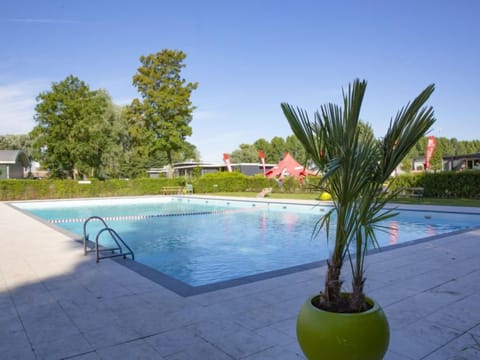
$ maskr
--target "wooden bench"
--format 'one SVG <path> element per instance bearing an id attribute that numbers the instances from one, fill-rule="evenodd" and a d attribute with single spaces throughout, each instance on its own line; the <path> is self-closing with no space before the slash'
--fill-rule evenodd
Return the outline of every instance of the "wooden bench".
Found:
<path id="1" fill-rule="evenodd" d="M 162 188 L 162 193 L 163 195 L 174 194 L 182 194 L 183 192 L 183 186 L 166 186 Z"/>
<path id="2" fill-rule="evenodd" d="M 424 194 L 424 188 L 422 187 L 410 187 L 408 188 L 402 188 L 399 194 L 399 196 L 404 197 L 423 198 Z"/>
<path id="3" fill-rule="evenodd" d="M 270 194 L 271 194 L 273 189 L 271 188 L 263 188 L 261 192 L 256 195 L 257 198 L 262 198 L 269 195 Z"/>

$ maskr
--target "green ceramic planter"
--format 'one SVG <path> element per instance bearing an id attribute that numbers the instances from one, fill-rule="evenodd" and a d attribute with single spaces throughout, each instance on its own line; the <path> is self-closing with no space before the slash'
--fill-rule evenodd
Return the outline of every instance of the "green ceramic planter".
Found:
<path id="1" fill-rule="evenodd" d="M 371 299 L 366 300 L 374 306 L 364 313 L 346 314 L 323 311 L 312 305 L 318 295 L 309 298 L 302 307 L 297 319 L 297 337 L 301 348 L 308 360 L 330 360 L 334 359 L 351 360 L 381 360 L 387 351 L 389 340 L 389 326 L 385 314 L 379 305 Z"/>

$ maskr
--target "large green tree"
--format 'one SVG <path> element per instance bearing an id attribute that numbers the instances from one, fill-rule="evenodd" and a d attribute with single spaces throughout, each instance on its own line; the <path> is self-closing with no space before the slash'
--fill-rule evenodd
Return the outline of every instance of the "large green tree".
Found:
<path id="1" fill-rule="evenodd" d="M 263 151 L 265 158 L 265 162 L 269 163 L 271 159 L 270 158 L 272 153 L 271 148 L 271 144 L 266 139 L 262 138 L 260 138 L 253 143 L 253 145 L 257 151 L 257 155 L 259 151 Z M 256 161 L 260 161 L 259 156 Z"/>
<path id="2" fill-rule="evenodd" d="M 234 163 L 256 163 L 260 161 L 259 157 L 258 152 L 254 145 L 248 144 L 240 144 L 238 149 L 233 151 L 231 155 L 231 162 Z"/>
<path id="3" fill-rule="evenodd" d="M 283 159 L 286 149 L 286 141 L 282 137 L 276 136 L 274 137 L 273 137 L 271 141 L 271 145 L 272 157 L 273 163 L 276 163 Z"/>
<path id="4" fill-rule="evenodd" d="M 125 156 L 129 140 L 128 128 L 126 118 L 124 115 L 125 108 L 114 104 L 109 94 L 103 90 L 98 90 L 98 96 L 104 98 L 106 105 L 104 115 L 104 121 L 100 123 L 104 126 L 108 126 L 108 130 L 101 140 L 103 141 L 102 150 L 99 154 L 99 164 L 95 171 L 97 176 L 103 178 L 115 178 L 127 176 L 122 172 L 122 165 L 125 161 Z"/>
<path id="5" fill-rule="evenodd" d="M 443 170 L 443 152 L 442 148 L 438 143 L 436 147 L 434 150 L 430 159 L 430 170 L 434 171 L 434 172 Z"/>
<path id="6" fill-rule="evenodd" d="M 64 81 L 53 83 L 50 91 L 40 93 L 37 98 L 35 120 L 37 124 L 30 134 L 34 141 L 33 147 L 37 154 L 36 158 L 42 162 L 42 167 L 49 169 L 52 177 L 62 178 L 66 177 L 75 178 L 79 175 L 94 175 L 96 170 L 101 167 L 102 155 L 106 147 L 106 141 L 109 137 L 111 127 L 106 118 L 107 101 L 104 93 L 92 91 L 86 83 L 71 74 Z"/>
<path id="7" fill-rule="evenodd" d="M 289 152 L 296 160 L 302 164 L 305 164 L 307 159 L 306 160 L 306 155 L 305 150 L 303 146 L 295 135 L 291 135 L 286 138 L 286 152 Z"/>
<path id="8" fill-rule="evenodd" d="M 165 153 L 170 170 L 169 175 L 171 176 L 175 152 L 185 151 L 186 137 L 192 135 L 192 129 L 189 125 L 191 121 L 194 108 L 190 99 L 191 94 L 199 84 L 187 82 L 181 75 L 181 71 L 185 66 L 183 62 L 186 57 L 185 52 L 174 50 L 165 49 L 157 53 L 140 57 L 141 66 L 133 77 L 133 85 L 136 86 L 142 99 L 134 99 L 131 105 L 131 111 L 135 119 L 135 125 L 145 128 L 137 132 L 144 132 L 142 136 L 149 139 L 147 152 L 151 155 L 161 152 Z"/>

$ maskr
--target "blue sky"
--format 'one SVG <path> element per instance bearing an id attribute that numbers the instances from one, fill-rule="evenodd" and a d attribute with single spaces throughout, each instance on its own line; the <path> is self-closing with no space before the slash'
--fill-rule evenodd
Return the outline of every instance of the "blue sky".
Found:
<path id="1" fill-rule="evenodd" d="M 393 115 L 429 84 L 436 83 L 436 90 L 429 102 L 434 107 L 437 121 L 431 134 L 462 140 L 479 139 L 480 29 L 480 2 L 475 0 L 365 0 L 313 1 L 253 0 L 231 1 L 194 0 L 80 1 L 69 0 L 35 1 L 14 0 L 0 2 L 0 134 L 28 133 L 35 124 L 33 118 L 36 95 L 72 73 L 85 81 L 92 89 L 105 88 L 116 104 L 126 104 L 139 95 L 131 84 L 133 76 L 140 65 L 139 57 L 167 48 L 183 50 L 187 55 L 183 75 L 187 81 L 200 82 L 191 98 L 196 108 L 192 121 L 193 135 L 187 140 L 196 145 L 204 161 L 222 161 L 222 152 L 232 152 L 242 143 L 253 143 L 256 139 L 290 135 L 291 131 L 280 110 L 280 102 L 287 102 L 303 107 L 311 113 L 323 103 L 341 101 L 341 89 L 357 77 L 369 81 L 361 118 L 371 124 L 377 136 L 383 136 Z"/>

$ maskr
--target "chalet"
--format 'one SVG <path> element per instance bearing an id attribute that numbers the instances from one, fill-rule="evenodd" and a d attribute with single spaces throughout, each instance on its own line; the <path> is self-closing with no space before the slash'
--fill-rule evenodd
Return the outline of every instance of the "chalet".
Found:
<path id="1" fill-rule="evenodd" d="M 456 171 L 471 170 L 480 170 L 480 152 L 473 154 L 465 155 L 445 156 L 443 157 L 444 165 L 444 170 L 452 170 Z"/>
<path id="2" fill-rule="evenodd" d="M 0 150 L 0 179 L 20 179 L 25 178 L 27 174 L 30 166 L 30 162 L 26 153 L 20 150 Z"/>
<path id="3" fill-rule="evenodd" d="M 201 176 L 210 173 L 224 172 L 228 171 L 226 163 L 217 163 L 193 162 L 189 162 L 175 163 L 173 169 L 174 173 L 174 177 L 191 177 L 195 174 Z M 236 163 L 231 165 L 233 171 L 237 171 L 246 175 L 264 174 L 262 164 L 258 163 Z M 147 172 L 151 178 L 165 177 L 168 171 L 166 166 L 162 168 L 152 168 Z M 275 164 L 266 164 L 265 169 L 267 171 L 275 166 Z"/>
<path id="4" fill-rule="evenodd" d="M 443 171 L 452 171 L 475 170 L 480 170 L 480 151 L 479 153 L 463 155 L 443 156 Z M 424 171 L 424 164 L 425 160 L 424 157 L 420 157 L 413 160 L 412 167 L 413 165 L 413 170 L 420 171 Z"/>

